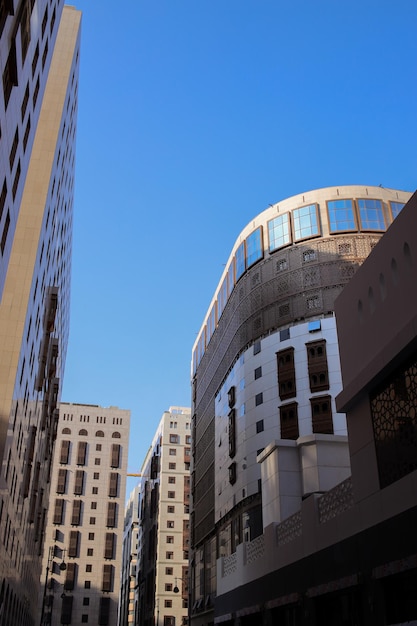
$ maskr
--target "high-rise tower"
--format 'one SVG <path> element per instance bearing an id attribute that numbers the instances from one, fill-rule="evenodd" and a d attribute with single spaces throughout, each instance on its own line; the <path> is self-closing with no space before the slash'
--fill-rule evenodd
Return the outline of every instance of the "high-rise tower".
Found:
<path id="1" fill-rule="evenodd" d="M 0 115 L 1 123 L 0 146 L 0 490 L 0 624 L 33 624 L 37 610 L 37 595 L 33 591 L 38 589 L 52 458 L 57 422 L 56 408 L 60 397 L 68 337 L 77 97 L 81 14 L 73 8 L 63 6 L 63 1 L 34 0 L 10 0 L 0 4 Z"/>

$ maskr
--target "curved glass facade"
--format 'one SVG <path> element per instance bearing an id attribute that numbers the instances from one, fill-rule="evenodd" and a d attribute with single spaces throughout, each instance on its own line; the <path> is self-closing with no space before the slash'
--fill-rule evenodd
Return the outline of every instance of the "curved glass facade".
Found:
<path id="1" fill-rule="evenodd" d="M 410 196 L 409 192 L 404 192 L 376 187 L 352 186 L 326 188 L 292 197 L 271 207 L 256 217 L 252 224 L 256 223 L 254 227 L 245 227 L 234 247 L 193 350 L 192 373 L 193 375 L 213 334 L 236 284 L 254 264 L 258 263 L 268 256 L 299 242 L 351 233 L 371 232 L 380 233 L 385 231 L 399 213 Z M 286 263 L 286 259 L 280 259 L 276 262 L 281 265 Z"/>

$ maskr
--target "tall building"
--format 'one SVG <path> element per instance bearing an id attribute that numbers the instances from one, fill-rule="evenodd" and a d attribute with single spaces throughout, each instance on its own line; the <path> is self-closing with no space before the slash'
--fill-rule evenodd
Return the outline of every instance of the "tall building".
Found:
<path id="1" fill-rule="evenodd" d="M 136 608 L 135 595 L 138 549 L 139 501 L 140 488 L 138 484 L 131 493 L 125 509 L 124 520 L 124 527 L 122 556 L 121 577 L 119 603 L 118 626 L 127 626 L 136 624 Z"/>
<path id="2" fill-rule="evenodd" d="M 192 432 L 191 593 L 191 622 L 197 626 L 223 622 L 261 624 L 263 619 L 256 607 L 256 588 L 261 598 L 273 583 L 261 578 L 262 567 L 251 575 L 253 584 L 249 594 L 247 571 L 241 564 L 256 561 L 263 548 L 265 529 L 298 515 L 304 500 L 330 490 L 351 475 L 345 414 L 337 410 L 335 399 L 342 389 L 334 302 L 410 197 L 409 193 L 379 187 L 345 186 L 327 188 L 298 195 L 273 205 L 255 218 L 238 236 L 193 347 L 192 364 Z M 261 566 L 278 567 L 269 562 L 266 551 Z M 265 601 L 276 602 L 275 591 Z"/>
<path id="3" fill-rule="evenodd" d="M 178 626 L 188 623 L 188 587 L 189 528 L 190 470 L 191 436 L 191 417 L 189 408 L 179 407 L 170 407 L 168 411 L 164 412 L 141 470 L 141 487 L 139 521 L 137 584 L 137 623 L 141 626 Z"/>
<path id="4" fill-rule="evenodd" d="M 61 403 L 51 481 L 51 493 L 45 538 L 42 578 L 43 587 L 40 623 L 65 624 L 98 623 L 103 626 L 116 624 L 120 583 L 127 462 L 130 419 L 130 412 L 116 407 L 105 408 L 95 405 L 88 405 Z"/>
<path id="5" fill-rule="evenodd" d="M 12 0 L 0 3 L 0 176 L 0 526 L 0 624 L 33 624 L 37 611 L 37 597 L 32 591 L 38 587 L 48 497 L 52 455 L 57 423 L 56 407 L 60 397 L 68 337 L 77 97 L 79 54 L 80 13 L 73 8 L 64 7 L 62 0 L 52 3 L 45 0 Z"/>

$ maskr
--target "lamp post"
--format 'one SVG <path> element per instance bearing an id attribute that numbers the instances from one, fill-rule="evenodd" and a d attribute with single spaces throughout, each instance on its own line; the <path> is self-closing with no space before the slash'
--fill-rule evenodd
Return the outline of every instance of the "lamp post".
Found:
<path id="1" fill-rule="evenodd" d="M 43 593 L 41 614 L 40 621 L 40 626 L 43 626 L 44 622 L 45 614 L 45 609 L 46 595 L 48 583 L 49 573 L 52 569 L 53 572 L 54 557 L 56 556 L 56 546 L 54 545 L 49 547 L 45 578 L 44 589 Z M 59 566 L 60 571 L 65 571 L 67 567 L 65 561 L 65 554 L 66 550 L 64 548 L 61 555 L 62 560 Z"/>
<path id="2" fill-rule="evenodd" d="M 187 590 L 186 588 L 187 594 L 187 623 L 189 623 L 189 615 L 190 607 L 189 594 L 188 583 L 189 583 L 188 579 L 185 579 L 181 577 L 175 577 L 175 584 L 173 589 L 173 593 L 178 594 L 180 591 L 177 582 L 179 580 L 187 585 Z"/>

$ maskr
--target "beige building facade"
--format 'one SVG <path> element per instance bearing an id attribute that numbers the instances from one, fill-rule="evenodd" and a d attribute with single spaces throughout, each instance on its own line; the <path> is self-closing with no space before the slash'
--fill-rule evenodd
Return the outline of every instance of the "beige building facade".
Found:
<path id="1" fill-rule="evenodd" d="M 116 407 L 104 407 L 61 402 L 51 480 L 51 491 L 45 536 L 42 577 L 42 597 L 40 603 L 40 624 L 77 624 L 88 623 L 113 626 L 117 621 L 120 584 L 127 462 L 130 419 L 130 412 Z"/>
<path id="2" fill-rule="evenodd" d="M 371 186 L 339 186 L 310 191 L 279 202 L 254 218 L 237 238 L 194 345 L 192 357 L 192 476 L 190 604 L 191 621 L 196 626 L 225 622 L 229 624 L 260 624 L 271 615 L 257 609 L 256 596 L 265 597 L 263 586 L 272 584 L 277 554 L 264 542 L 271 526 L 290 520 L 298 527 L 300 511 L 308 509 L 310 500 L 330 491 L 351 476 L 345 413 L 336 405 L 336 397 L 343 391 L 334 305 L 337 298 L 408 201 L 411 193 Z M 252 578 L 250 595 L 246 584 L 249 571 Z M 272 574 L 270 579 L 263 578 L 263 570 Z M 276 602 L 273 592 L 267 601 Z M 242 566 L 257 561 L 253 568 Z"/>
<path id="3" fill-rule="evenodd" d="M 60 397 L 68 339 L 76 124 L 81 13 L 59 1 L 52 4 L 46 0 L 0 2 L 0 111 L 1 129 L 0 152 L 0 525 L 0 624 L 34 624 L 37 613 L 37 594 L 33 592 L 38 586 L 48 500 L 52 455 L 57 425 L 57 407 Z"/>
<path id="4" fill-rule="evenodd" d="M 191 416 L 189 408 L 172 406 L 168 411 L 164 412 L 141 470 L 141 488 L 139 512 L 139 525 L 137 579 L 137 624 L 141 626 L 181 626 L 188 623 L 189 541 L 190 462 L 191 446 Z"/>

